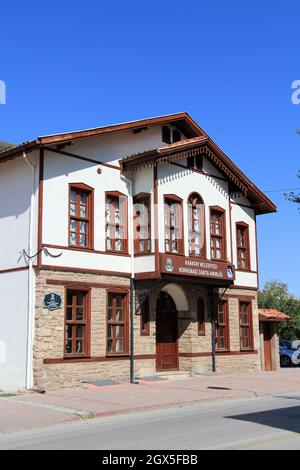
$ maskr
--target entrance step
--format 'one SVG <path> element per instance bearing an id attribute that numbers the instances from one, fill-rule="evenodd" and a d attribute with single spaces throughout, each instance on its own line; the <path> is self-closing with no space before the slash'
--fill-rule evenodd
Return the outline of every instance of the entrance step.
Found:
<path id="1" fill-rule="evenodd" d="M 162 372 L 158 372 L 159 377 L 170 380 L 178 380 L 190 378 L 192 376 L 190 372 L 186 371 L 164 371 Z"/>

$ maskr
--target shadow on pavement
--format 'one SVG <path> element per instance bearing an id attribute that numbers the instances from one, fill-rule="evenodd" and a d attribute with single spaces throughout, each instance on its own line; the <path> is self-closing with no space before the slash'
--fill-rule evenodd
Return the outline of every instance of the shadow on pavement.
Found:
<path id="1" fill-rule="evenodd" d="M 274 428 L 278 428 L 284 430 L 292 432 L 300 433 L 300 406 L 296 406 L 292 407 L 280 408 L 272 410 L 259 412 L 243 414 L 239 415 L 225 416 L 226 419 L 231 419 L 251 422 Z"/>

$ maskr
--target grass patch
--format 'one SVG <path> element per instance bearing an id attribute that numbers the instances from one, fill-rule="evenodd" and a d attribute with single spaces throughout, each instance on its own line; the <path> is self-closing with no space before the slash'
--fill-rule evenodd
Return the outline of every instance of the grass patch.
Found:
<path id="1" fill-rule="evenodd" d="M 14 393 L 4 392 L 0 392 L 0 398 L 3 397 L 9 397 L 16 396 L 16 394 Z"/>

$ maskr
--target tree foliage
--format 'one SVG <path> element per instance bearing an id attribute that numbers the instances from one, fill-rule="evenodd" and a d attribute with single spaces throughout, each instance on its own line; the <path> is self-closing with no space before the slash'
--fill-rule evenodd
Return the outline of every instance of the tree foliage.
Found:
<path id="1" fill-rule="evenodd" d="M 264 285 L 263 290 L 258 292 L 258 304 L 259 308 L 270 308 L 278 310 L 290 316 L 292 320 L 288 322 L 281 322 L 279 328 L 279 334 L 281 338 L 292 340 L 296 339 L 300 340 L 300 300 L 289 293 L 287 284 L 282 283 L 277 280 L 272 280 Z"/>
<path id="2" fill-rule="evenodd" d="M 300 204 L 300 193 L 296 194 L 295 192 L 288 192 L 290 193 L 285 193 L 285 196 L 288 201 L 293 202 L 299 204 Z M 300 180 L 300 171 L 299 169 L 297 175 Z"/>

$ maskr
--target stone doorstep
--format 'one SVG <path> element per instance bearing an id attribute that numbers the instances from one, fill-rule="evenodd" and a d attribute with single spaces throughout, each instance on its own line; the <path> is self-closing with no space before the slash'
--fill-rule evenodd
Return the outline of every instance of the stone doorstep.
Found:
<path id="1" fill-rule="evenodd" d="M 163 378 L 161 379 L 174 380 L 181 380 L 189 378 L 193 377 L 192 376 L 191 372 L 185 371 L 181 371 L 172 370 L 168 371 L 164 371 L 159 373 L 159 377 Z"/>

